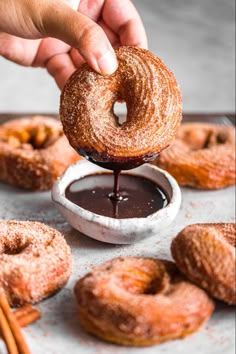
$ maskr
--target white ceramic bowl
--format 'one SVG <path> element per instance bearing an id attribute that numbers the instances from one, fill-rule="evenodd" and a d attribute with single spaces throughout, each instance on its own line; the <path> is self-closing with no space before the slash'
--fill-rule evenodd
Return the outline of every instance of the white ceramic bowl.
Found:
<path id="1" fill-rule="evenodd" d="M 162 229 L 167 227 L 175 218 L 179 209 L 181 201 L 181 194 L 179 186 L 173 177 L 167 172 L 149 164 L 146 164 L 130 171 L 130 173 L 148 178 L 155 182 L 160 187 L 161 187 L 168 197 L 169 201 L 168 205 L 149 216 L 142 218 L 116 219 L 99 215 L 84 209 L 69 201 L 65 196 L 65 190 L 72 182 L 87 175 L 105 171 L 106 170 L 85 160 L 72 164 L 55 183 L 52 190 L 52 199 L 61 213 L 70 225 L 81 232 L 93 238 L 104 242 L 118 244 L 129 244 L 151 236 L 157 235 Z"/>

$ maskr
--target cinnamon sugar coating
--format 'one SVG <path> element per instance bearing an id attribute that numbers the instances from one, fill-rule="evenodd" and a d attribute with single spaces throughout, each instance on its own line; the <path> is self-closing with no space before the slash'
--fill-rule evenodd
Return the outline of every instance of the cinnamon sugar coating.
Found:
<path id="1" fill-rule="evenodd" d="M 231 126 L 223 126 L 205 123 L 184 123 L 179 129 L 175 140 L 170 147 L 163 151 L 160 155 L 154 162 L 154 164 L 168 171 L 177 180 L 180 185 L 185 185 L 200 189 L 220 189 L 235 184 L 235 128 Z"/>
<path id="2" fill-rule="evenodd" d="M 4 291 L 10 304 L 14 306 L 18 306 L 28 303 L 36 303 L 53 294 L 66 284 L 71 273 L 71 268 L 72 258 L 70 249 L 62 235 L 57 231 L 48 226 L 38 222 L 28 221 L 0 221 L 0 289 Z"/>
<path id="3" fill-rule="evenodd" d="M 79 307 L 79 315 L 81 323 L 87 331 L 104 340 L 124 345 L 145 346 L 177 338 L 181 338 L 197 330 L 210 316 L 214 307 L 213 303 L 204 291 L 184 279 L 178 271 L 174 263 L 149 258 L 121 257 L 107 262 L 97 267 L 77 282 L 75 286 L 75 293 Z"/>
<path id="4" fill-rule="evenodd" d="M 236 304 L 235 289 L 235 257 L 236 235 L 236 225 L 232 223 L 216 223 L 214 224 L 196 224 L 190 225 L 185 228 L 176 236 L 172 242 L 171 249 L 173 257 L 180 271 L 184 274 L 193 282 L 211 294 L 212 296 L 229 304 Z"/>
<path id="5" fill-rule="evenodd" d="M 15 186 L 33 190 L 43 190 L 50 189 L 55 181 L 64 171 L 69 165 L 79 159 L 79 155 L 72 149 L 63 133 L 61 123 L 57 120 L 51 117 L 41 116 L 36 116 L 32 117 L 23 117 L 12 120 L 0 125 L 0 180 Z"/>
<path id="6" fill-rule="evenodd" d="M 119 47 L 116 52 L 119 64 L 118 70 L 112 76 L 102 76 L 95 72 L 86 64 L 77 70 L 67 82 L 61 95 L 60 116 L 65 133 L 71 145 L 84 156 L 99 164 L 104 163 L 121 163 L 124 170 L 126 160 L 133 161 L 134 167 L 151 159 L 162 150 L 168 146 L 174 138 L 182 117 L 182 109 L 181 94 L 177 83 L 172 73 L 161 60 L 147 50 L 134 47 Z M 127 104 L 127 121 L 120 126 L 113 110 L 114 103 L 122 98 Z"/>

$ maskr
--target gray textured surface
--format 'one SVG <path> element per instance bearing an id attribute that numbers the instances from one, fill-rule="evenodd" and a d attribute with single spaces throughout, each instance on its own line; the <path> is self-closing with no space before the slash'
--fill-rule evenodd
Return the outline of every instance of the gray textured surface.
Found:
<path id="1" fill-rule="evenodd" d="M 234 111 L 235 107 L 235 16 L 235 0 L 144 0 L 134 0 L 146 27 L 148 36 L 150 49 L 156 54 L 162 58 L 175 74 L 182 90 L 185 111 Z M 46 111 L 57 112 L 59 103 L 59 91 L 53 81 L 43 69 L 37 69 L 23 68 L 0 58 L 1 95 L 0 104 L 0 112 L 9 111 Z"/>
<path id="2" fill-rule="evenodd" d="M 85 333 L 80 326 L 77 314 L 77 307 L 73 293 L 73 288 L 77 279 L 90 270 L 92 266 L 117 256 L 125 255 L 144 256 L 160 258 L 170 258 L 169 248 L 171 240 L 185 225 L 197 222 L 233 222 L 235 213 L 235 188 L 233 187 L 218 191 L 196 191 L 186 188 L 182 188 L 183 201 L 176 220 L 168 227 L 154 237 L 133 245 L 117 246 L 101 243 L 87 237 L 72 229 L 63 219 L 52 204 L 49 192 L 33 193 L 26 192 L 0 183 L 0 219 L 39 220 L 62 231 L 72 249 L 73 257 L 73 273 L 67 286 L 55 296 L 38 305 L 43 315 L 41 320 L 24 330 L 27 341 L 33 354 L 68 354 L 72 353 L 79 354 L 154 354 L 159 353 L 174 354 L 235 354 L 235 317 L 234 308 L 221 303 L 217 304 L 215 312 L 209 321 L 196 333 L 183 340 L 178 340 L 147 348 L 128 348 L 105 343 Z M 0 354 L 6 353 L 0 340 Z"/>

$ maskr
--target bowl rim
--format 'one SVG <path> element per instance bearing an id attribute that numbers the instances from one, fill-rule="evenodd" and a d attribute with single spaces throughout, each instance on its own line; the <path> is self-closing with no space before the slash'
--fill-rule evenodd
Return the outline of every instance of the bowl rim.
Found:
<path id="1" fill-rule="evenodd" d="M 147 221 L 152 224 L 156 222 L 158 218 L 167 217 L 173 208 L 179 209 L 181 202 L 181 190 L 176 180 L 166 171 L 154 165 L 149 164 L 145 164 L 129 171 L 131 173 L 145 176 L 144 171 L 141 170 L 149 169 L 162 175 L 169 185 L 172 191 L 172 195 L 170 198 L 169 202 L 166 206 L 151 214 L 145 217 L 135 218 L 130 218 L 118 219 L 100 215 L 92 212 L 81 207 L 72 202 L 65 197 L 65 191 L 69 184 L 76 180 L 95 173 L 98 172 L 107 172 L 108 170 L 94 164 L 86 160 L 81 160 L 69 166 L 59 178 L 57 179 L 52 188 L 51 195 L 53 202 L 62 207 L 68 210 L 75 215 L 85 220 L 110 227 L 111 223 L 113 229 L 119 229 L 127 226 L 127 223 L 137 225 L 137 226 L 146 228 L 145 225 Z M 83 169 L 83 165 L 91 166 L 93 172 L 88 172 L 84 169 L 84 173 L 80 173 Z M 79 173 L 79 177 L 75 178 L 77 169 Z M 160 182 L 160 186 L 166 194 L 165 187 L 164 189 Z M 147 178 L 152 180 L 148 175 Z"/>

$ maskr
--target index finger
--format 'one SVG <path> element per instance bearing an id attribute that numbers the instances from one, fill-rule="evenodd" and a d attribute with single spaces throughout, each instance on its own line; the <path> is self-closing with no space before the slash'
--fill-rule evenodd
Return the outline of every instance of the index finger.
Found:
<path id="1" fill-rule="evenodd" d="M 145 48 L 148 46 L 147 39 L 144 27 L 141 19 L 136 9 L 130 0 L 105 0 L 103 11 L 103 19 L 107 26 L 111 28 L 119 37 L 122 45 L 130 45 Z"/>

